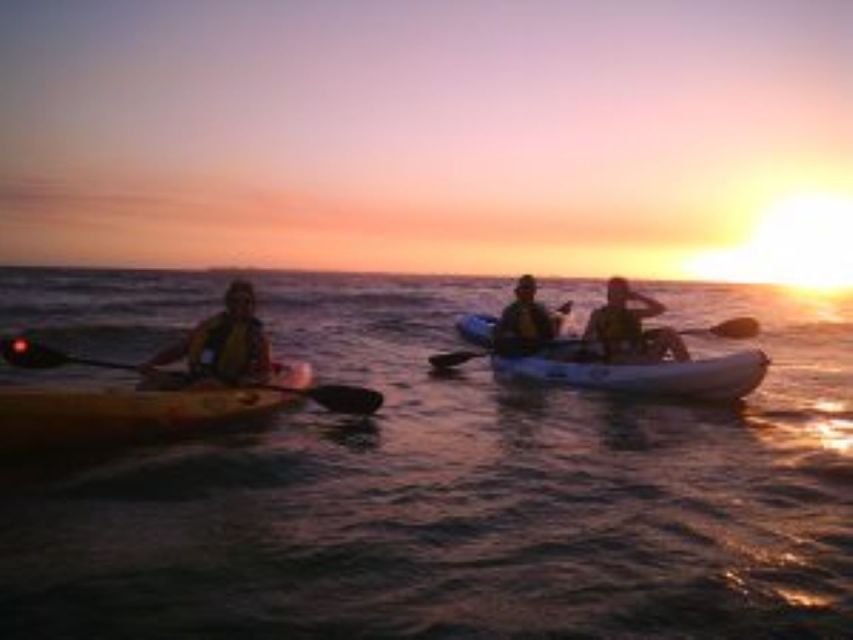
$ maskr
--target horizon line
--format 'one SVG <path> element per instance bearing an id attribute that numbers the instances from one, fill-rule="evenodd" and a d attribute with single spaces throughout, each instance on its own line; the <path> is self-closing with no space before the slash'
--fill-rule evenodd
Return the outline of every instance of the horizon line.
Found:
<path id="1" fill-rule="evenodd" d="M 470 279 L 482 278 L 497 279 L 507 278 L 514 279 L 522 274 L 433 272 L 413 271 L 351 270 L 293 267 L 216 266 L 198 267 L 157 266 L 135 266 L 56 264 L 12 264 L 0 263 L 0 269 L 60 270 L 71 269 L 82 271 L 131 271 L 207 273 L 298 273 L 325 275 L 386 276 L 395 277 L 420 277 L 424 278 L 447 277 Z M 784 287 L 796 286 L 785 283 L 765 281 L 741 281 L 677 278 L 660 278 L 627 275 L 628 279 L 633 281 L 680 284 L 699 284 L 713 286 L 730 286 L 734 285 Z M 605 276 L 572 276 L 553 274 L 535 274 L 536 278 L 543 280 L 604 281 L 616 274 Z M 853 287 L 844 288 L 853 290 Z"/>

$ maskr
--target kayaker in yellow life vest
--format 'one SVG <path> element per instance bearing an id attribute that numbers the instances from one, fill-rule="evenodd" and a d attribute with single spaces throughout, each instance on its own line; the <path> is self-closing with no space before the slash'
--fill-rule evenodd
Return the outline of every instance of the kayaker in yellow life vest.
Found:
<path id="1" fill-rule="evenodd" d="M 545 342 L 552 340 L 559 335 L 565 316 L 571 312 L 572 302 L 568 301 L 561 306 L 556 314 L 549 312 L 544 305 L 535 301 L 537 286 L 536 279 L 527 273 L 518 279 L 515 289 L 516 300 L 504 309 L 494 331 L 493 338 L 496 348 L 500 351 L 502 345 L 511 345 L 516 349 L 534 351 Z"/>
<path id="2" fill-rule="evenodd" d="M 641 320 L 662 315 L 666 310 L 665 306 L 653 298 L 632 290 L 627 280 L 620 277 L 613 277 L 607 283 L 607 304 L 595 310 L 591 315 L 583 336 L 584 341 L 598 341 L 603 347 L 605 358 L 609 362 L 625 364 L 644 364 L 658 362 L 665 359 L 670 352 L 676 361 L 687 361 L 692 358 L 679 334 L 669 327 L 658 328 L 643 332 Z M 628 308 L 629 301 L 635 301 L 642 304 L 642 308 Z"/>
<path id="3" fill-rule="evenodd" d="M 225 310 L 200 323 L 183 340 L 159 352 L 139 367 L 141 373 L 147 377 L 139 387 L 143 389 L 202 388 L 229 386 L 241 386 L 262 383 L 267 380 L 271 370 L 268 341 L 263 331 L 263 325 L 254 315 L 256 299 L 253 285 L 246 280 L 238 279 L 231 282 L 224 296 Z M 185 377 L 165 376 L 155 368 L 178 361 L 183 358 L 187 359 L 189 371 Z"/>

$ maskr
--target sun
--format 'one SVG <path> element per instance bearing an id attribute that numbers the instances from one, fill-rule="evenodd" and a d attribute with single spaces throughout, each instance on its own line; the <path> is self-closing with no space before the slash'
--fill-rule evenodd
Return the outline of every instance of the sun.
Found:
<path id="1" fill-rule="evenodd" d="M 853 198 L 822 194 L 808 194 L 788 197 L 778 202 L 764 213 L 750 241 L 740 248 L 703 254 L 694 259 L 687 267 L 692 274 L 702 278 L 728 281 L 776 283 L 813 289 L 837 289 L 853 287 Z"/>

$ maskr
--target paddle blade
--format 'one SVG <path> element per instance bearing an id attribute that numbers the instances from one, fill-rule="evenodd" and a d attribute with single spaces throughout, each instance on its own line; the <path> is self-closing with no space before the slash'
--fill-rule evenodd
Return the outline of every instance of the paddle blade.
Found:
<path id="1" fill-rule="evenodd" d="M 760 328 L 758 321 L 750 317 L 739 317 L 724 322 L 709 329 L 712 334 L 722 337 L 738 339 L 752 338 L 758 335 Z"/>
<path id="2" fill-rule="evenodd" d="M 20 337 L 2 342 L 2 357 L 13 366 L 31 369 L 46 369 L 58 367 L 65 364 L 69 361 L 65 354 L 42 345 L 31 342 L 25 338 Z"/>
<path id="3" fill-rule="evenodd" d="M 481 357 L 485 357 L 488 353 L 464 351 L 450 353 L 433 355 L 429 359 L 430 364 L 434 367 L 440 369 L 450 368 L 464 363 L 474 358 Z"/>
<path id="4" fill-rule="evenodd" d="M 343 413 L 362 415 L 371 414 L 378 410 L 384 402 L 384 398 L 381 393 L 367 388 L 344 385 L 325 385 L 306 390 L 306 395 L 319 404 L 332 411 Z"/>

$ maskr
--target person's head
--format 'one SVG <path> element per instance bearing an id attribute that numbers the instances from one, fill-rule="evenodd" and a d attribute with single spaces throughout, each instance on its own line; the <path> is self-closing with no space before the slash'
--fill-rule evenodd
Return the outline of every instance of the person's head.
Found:
<path id="1" fill-rule="evenodd" d="M 515 289 L 517 299 L 522 302 L 532 302 L 535 298 L 537 287 L 535 278 L 531 275 L 525 274 L 518 279 Z"/>
<path id="2" fill-rule="evenodd" d="M 247 280 L 241 279 L 235 279 L 229 285 L 225 294 L 224 300 L 228 313 L 237 318 L 248 318 L 253 316 L 256 302 L 256 298 L 253 285 Z"/>
<path id="3" fill-rule="evenodd" d="M 622 277 L 613 277 L 608 281 L 607 288 L 607 297 L 609 306 L 624 307 L 629 299 L 630 289 L 628 281 Z"/>

